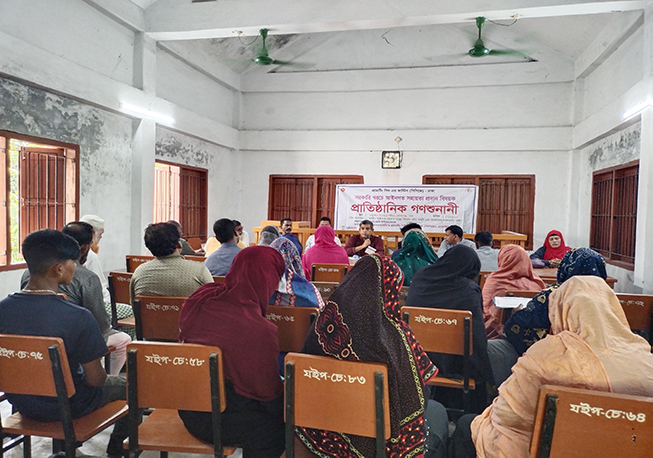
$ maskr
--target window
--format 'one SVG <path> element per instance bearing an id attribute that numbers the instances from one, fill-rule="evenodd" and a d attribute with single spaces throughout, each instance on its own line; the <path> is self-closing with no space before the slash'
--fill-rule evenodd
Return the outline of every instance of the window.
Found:
<path id="1" fill-rule="evenodd" d="M 207 171 L 203 169 L 173 164 L 157 161 L 155 165 L 155 171 L 154 208 L 153 221 L 162 222 L 173 220 L 179 221 L 183 228 L 185 238 L 198 237 L 203 241 L 207 239 Z"/>
<path id="2" fill-rule="evenodd" d="M 477 230 L 485 230 L 497 234 L 505 230 L 521 233 L 527 235 L 526 249 L 531 250 L 533 246 L 533 232 L 535 181 L 535 175 L 487 175 L 473 176 L 451 175 L 424 175 L 422 184 L 471 184 L 479 186 Z"/>
<path id="3" fill-rule="evenodd" d="M 329 216 L 333 221 L 334 215 L 336 185 L 343 184 L 364 184 L 363 176 L 357 175 L 331 175 L 327 176 L 301 175 L 270 175 L 268 215 L 268 220 L 279 220 L 285 217 L 289 217 L 294 221 L 309 221 L 312 227 L 316 227 L 321 216 Z"/>
<path id="4" fill-rule="evenodd" d="M 639 160 L 623 165 L 594 172 L 593 176 L 592 199 L 592 210 L 590 234 L 590 247 L 604 256 L 611 263 L 632 270 L 634 269 L 638 182 Z"/>
<path id="5" fill-rule="evenodd" d="M 78 197 L 78 165 L 79 147 L 76 145 L 0 131 L 0 164 L 4 173 L 0 173 L 0 201 L 4 210 L 0 214 L 0 270 L 8 270 L 26 267 L 19 247 L 26 235 L 36 230 L 48 228 L 60 230 L 66 223 L 77 219 L 78 215 L 77 203 Z"/>

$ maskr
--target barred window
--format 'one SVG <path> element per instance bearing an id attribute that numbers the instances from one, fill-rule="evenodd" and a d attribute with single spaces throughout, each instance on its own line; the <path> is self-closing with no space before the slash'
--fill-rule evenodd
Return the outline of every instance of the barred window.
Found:
<path id="1" fill-rule="evenodd" d="M 4 210 L 0 212 L 0 270 L 8 270 L 25 267 L 20 245 L 27 234 L 36 230 L 48 228 L 60 230 L 66 223 L 77 219 L 78 183 L 78 166 L 79 146 L 2 131 L 0 131 L 0 164 L 4 173 L 0 174 L 0 201 Z"/>
<path id="2" fill-rule="evenodd" d="M 603 255 L 608 262 L 633 271 L 634 267 L 636 231 L 638 185 L 639 160 L 623 165 L 594 172 L 593 176 L 592 199 L 592 210 L 590 234 L 590 247 Z"/>

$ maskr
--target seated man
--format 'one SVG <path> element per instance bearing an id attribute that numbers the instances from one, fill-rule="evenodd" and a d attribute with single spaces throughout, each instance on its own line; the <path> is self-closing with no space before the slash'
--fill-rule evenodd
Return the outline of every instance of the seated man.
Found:
<path id="1" fill-rule="evenodd" d="M 236 226 L 232 220 L 223 217 L 215 222 L 213 228 L 217 240 L 221 243 L 220 247 L 207 258 L 204 263 L 213 276 L 225 276 L 231 267 L 234 258 L 240 250 L 237 244 L 238 240 L 238 236 L 235 230 Z"/>
<path id="2" fill-rule="evenodd" d="M 132 339 L 125 333 L 117 331 L 111 327 L 111 320 L 105 307 L 101 283 L 97 275 L 83 266 L 86 261 L 93 239 L 93 228 L 90 224 L 78 221 L 67 224 L 61 232 L 75 239 L 80 248 L 80 255 L 76 261 L 77 267 L 71 282 L 59 285 L 58 292 L 65 294 L 69 302 L 84 307 L 91 312 L 98 324 L 107 345 L 116 349 L 111 352 L 110 359 L 110 375 L 118 375 L 126 360 L 126 348 Z M 20 286 L 24 289 L 30 279 L 31 273 L 28 269 L 23 275 Z"/>
<path id="3" fill-rule="evenodd" d="M 360 222 L 359 229 L 359 234 L 354 235 L 349 238 L 345 246 L 345 250 L 348 256 L 365 256 L 371 253 L 376 253 L 382 256 L 384 255 L 384 249 L 382 237 L 372 235 L 374 231 L 372 222 L 368 220 L 364 220 Z"/>
<path id="4" fill-rule="evenodd" d="M 477 247 L 476 251 L 481 261 L 481 270 L 488 271 L 494 271 L 498 269 L 498 257 L 499 249 L 492 249 L 493 241 L 493 237 L 491 233 L 487 231 L 480 231 L 475 236 L 475 243 Z"/>
<path id="5" fill-rule="evenodd" d="M 78 418 L 95 410 L 112 401 L 126 398 L 125 379 L 120 377 L 107 376 L 99 360 L 108 350 L 97 322 L 89 310 L 74 304 L 57 295 L 57 291 L 73 282 L 76 271 L 84 268 L 79 265 L 80 247 L 73 238 L 55 230 L 46 229 L 31 233 L 23 240 L 22 253 L 28 266 L 30 276 L 22 291 L 10 295 L 0 302 L 0 333 L 40 336 L 58 337 L 63 340 L 76 392 L 70 399 L 72 418 Z M 35 420 L 48 422 L 61 420 L 56 397 L 7 394 L 8 398 L 16 410 Z M 127 435 L 127 416 L 116 423 L 107 450 L 109 456 L 122 456 L 122 442 Z"/>
<path id="6" fill-rule="evenodd" d="M 138 295 L 188 297 L 200 286 L 214 281 L 211 274 L 203 263 L 184 259 L 180 253 L 182 249 L 178 230 L 174 225 L 167 223 L 150 224 L 145 230 L 144 241 L 146 246 L 156 258 L 138 266 L 134 271 L 130 285 L 131 300 Z"/>
<path id="7" fill-rule="evenodd" d="M 476 245 L 471 240 L 463 239 L 463 231 L 461 227 L 456 225 L 451 225 L 445 229 L 445 237 L 438 250 L 437 254 L 439 258 L 442 257 L 447 250 L 452 247 L 459 243 L 469 247 L 476 251 Z"/>
<path id="8" fill-rule="evenodd" d="M 183 238 L 183 229 L 180 223 L 175 220 L 171 220 L 167 223 L 174 225 L 178 230 L 180 238 L 180 242 L 182 246 L 181 255 L 204 256 L 205 252 L 202 248 L 196 251 L 192 248 L 188 242 Z"/>
<path id="9" fill-rule="evenodd" d="M 315 244 L 315 239 L 314 234 L 311 234 L 305 243 L 305 247 L 304 252 L 305 252 Z M 332 226 L 331 219 L 327 216 L 322 216 L 319 221 L 319 226 L 327 225 Z M 342 244 L 340 240 L 336 234 L 334 241 L 336 244 L 341 246 Z"/>
<path id="10" fill-rule="evenodd" d="M 242 249 L 243 249 L 249 246 L 249 236 L 247 232 L 243 230 L 242 224 L 237 220 L 232 220 L 235 226 L 235 230 L 238 237 L 238 241 L 237 246 Z M 215 236 L 208 238 L 204 250 L 207 258 L 221 246 L 221 244 Z"/>
<path id="11" fill-rule="evenodd" d="M 281 236 L 289 239 L 296 247 L 301 258 L 303 248 L 299 240 L 299 238 L 291 233 L 292 229 L 292 220 L 289 218 L 284 218 L 280 220 Z"/>

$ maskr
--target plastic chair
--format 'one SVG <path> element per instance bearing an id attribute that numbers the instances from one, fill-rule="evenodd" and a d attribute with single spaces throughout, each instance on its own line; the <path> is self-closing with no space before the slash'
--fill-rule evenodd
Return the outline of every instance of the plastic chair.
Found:
<path id="1" fill-rule="evenodd" d="M 137 456 L 139 451 L 148 450 L 161 451 L 161 458 L 166 458 L 169 452 L 203 454 L 210 454 L 217 458 L 233 454 L 235 448 L 222 446 L 220 427 L 220 417 L 226 406 L 226 401 L 222 368 L 222 357 L 220 349 L 216 347 L 192 344 L 150 342 L 132 342 L 128 347 L 128 394 L 130 434 L 122 445 L 129 448 L 129 457 Z M 192 410 L 212 413 L 214 445 L 206 443 L 196 438 L 189 433 L 178 414 L 178 410 Z M 141 422 L 143 408 L 155 409 Z"/>
<path id="2" fill-rule="evenodd" d="M 76 442 L 83 442 L 105 429 L 127 414 L 127 407 L 125 401 L 114 401 L 78 419 L 72 419 L 69 398 L 76 393 L 62 339 L 55 337 L 27 336 L 0 334 L 0 346 L 4 355 L 0 359 L 0 388 L 4 393 L 57 397 L 62 420 L 55 422 L 40 422 L 26 417 L 17 412 L 8 417 L 0 420 L 0 440 L 9 435 L 17 435 L 49 437 L 57 441 L 63 441 L 66 458 L 75 458 Z"/>
<path id="3" fill-rule="evenodd" d="M 170 341 L 178 341 L 179 321 L 179 316 L 185 297 L 157 296 L 136 296 L 132 305 L 135 319 L 137 340 Z"/>
<path id="4" fill-rule="evenodd" d="M 282 352 L 300 352 L 307 335 L 318 312 L 318 308 L 308 307 L 274 306 L 268 306 L 266 318 L 278 327 L 279 349 Z"/>
<path id="5" fill-rule="evenodd" d="M 335 282 L 339 283 L 346 274 L 349 268 L 349 264 L 313 263 L 311 269 L 311 281 L 324 282 Z"/>
<path id="6" fill-rule="evenodd" d="M 626 395 L 567 387 L 545 385 L 540 388 L 530 449 L 530 457 L 535 458 L 563 457 L 570 458 L 603 457 L 607 458 L 620 457 L 637 458 L 652 457 L 653 447 L 653 398 Z"/>
<path id="7" fill-rule="evenodd" d="M 390 437 L 390 421 L 387 367 L 382 364 L 339 360 L 334 358 L 296 353 L 288 353 L 285 358 L 285 388 L 286 458 L 295 458 L 295 426 L 319 429 L 376 438 L 376 457 L 385 456 L 386 439 Z"/>
<path id="8" fill-rule="evenodd" d="M 426 352 L 444 353 L 463 356 L 463 369 L 462 380 L 453 379 L 441 376 L 433 377 L 428 383 L 429 385 L 461 389 L 463 394 L 463 413 L 470 413 L 469 391 L 475 389 L 475 380 L 469 376 L 469 357 L 473 352 L 471 322 L 473 314 L 469 311 L 452 310 L 406 306 L 401 309 L 404 321 L 409 325 L 415 336 Z"/>

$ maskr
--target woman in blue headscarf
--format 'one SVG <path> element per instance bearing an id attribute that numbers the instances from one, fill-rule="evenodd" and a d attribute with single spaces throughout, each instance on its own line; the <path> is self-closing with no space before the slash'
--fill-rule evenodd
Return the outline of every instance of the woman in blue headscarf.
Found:
<path id="1" fill-rule="evenodd" d="M 403 241 L 401 253 L 396 257 L 395 262 L 401 269 L 404 275 L 404 286 L 410 286 L 414 274 L 421 268 L 434 263 L 439 259 L 433 250 L 429 239 L 424 232 L 418 229 L 412 229 L 406 233 Z"/>
<path id="2" fill-rule="evenodd" d="M 606 264 L 603 256 L 591 249 L 582 247 L 570 250 L 564 256 L 559 265 L 557 275 L 557 283 L 542 291 L 530 301 L 524 309 L 514 312 L 503 328 L 508 341 L 512 344 L 519 355 L 523 354 L 533 343 L 546 337 L 550 328 L 548 300 L 550 294 L 572 276 L 585 275 L 596 276 L 607 279 Z"/>
<path id="3" fill-rule="evenodd" d="M 298 250 L 291 241 L 285 238 L 281 237 L 273 241 L 269 246 L 279 252 L 283 258 L 286 266 L 285 274 L 281 278 L 278 290 L 270 297 L 269 305 L 281 305 L 303 307 L 316 307 L 321 310 L 325 305 L 320 294 L 313 284 L 305 278 L 301 259 Z"/>

